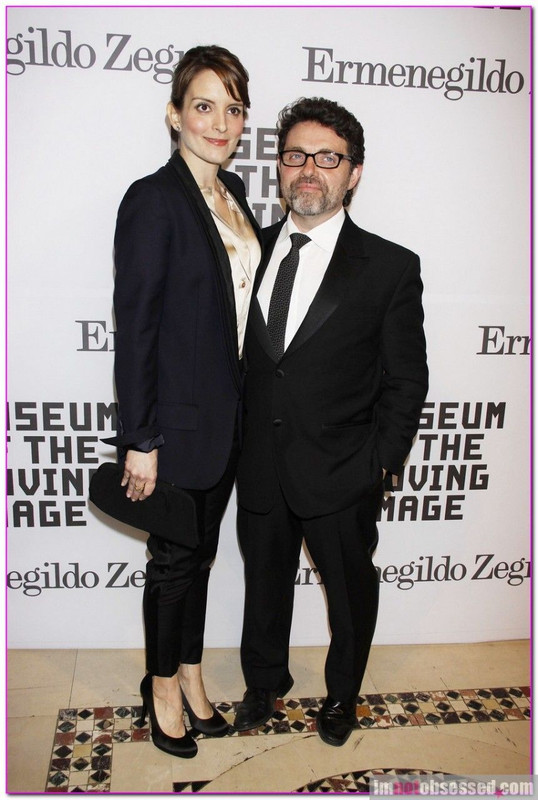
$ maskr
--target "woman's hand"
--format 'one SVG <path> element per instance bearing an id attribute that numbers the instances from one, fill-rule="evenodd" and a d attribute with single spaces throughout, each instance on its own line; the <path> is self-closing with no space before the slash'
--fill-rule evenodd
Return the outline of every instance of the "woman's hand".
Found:
<path id="1" fill-rule="evenodd" d="M 133 501 L 143 501 L 153 493 L 157 476 L 158 449 L 155 449 L 148 453 L 141 452 L 133 450 L 128 450 L 125 462 L 124 473 L 121 484 L 123 486 L 127 486 L 126 496 Z"/>

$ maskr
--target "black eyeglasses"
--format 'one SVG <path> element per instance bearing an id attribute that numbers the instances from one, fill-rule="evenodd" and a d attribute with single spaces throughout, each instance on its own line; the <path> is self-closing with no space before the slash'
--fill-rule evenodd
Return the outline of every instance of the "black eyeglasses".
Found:
<path id="1" fill-rule="evenodd" d="M 319 151 L 316 153 L 308 153 L 298 150 L 288 150 L 278 152 L 282 165 L 289 167 L 302 167 L 310 156 L 313 160 L 315 165 L 320 168 L 327 169 L 334 169 L 338 167 L 343 159 L 345 160 L 352 161 L 350 156 L 329 151 Z"/>

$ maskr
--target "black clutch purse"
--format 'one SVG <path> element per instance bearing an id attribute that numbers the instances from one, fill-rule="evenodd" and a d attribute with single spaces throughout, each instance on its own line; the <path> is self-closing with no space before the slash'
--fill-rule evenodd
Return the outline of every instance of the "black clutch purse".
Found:
<path id="1" fill-rule="evenodd" d="M 126 495 L 126 487 L 121 485 L 124 466 L 111 462 L 101 464 L 90 480 L 89 499 L 102 511 L 117 520 L 175 543 L 194 548 L 199 545 L 195 502 L 189 494 L 172 484 L 157 480 L 155 490 L 146 500 L 133 502 Z"/>

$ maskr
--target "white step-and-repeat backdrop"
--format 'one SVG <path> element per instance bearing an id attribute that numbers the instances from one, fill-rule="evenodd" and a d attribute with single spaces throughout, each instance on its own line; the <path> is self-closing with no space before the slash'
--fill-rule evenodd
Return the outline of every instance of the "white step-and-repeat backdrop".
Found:
<path id="1" fill-rule="evenodd" d="M 165 116 L 173 65 L 191 45 L 219 43 L 237 53 L 250 72 L 252 107 L 242 143 L 229 168 L 242 175 L 256 217 L 266 226 L 281 216 L 275 169 L 274 126 L 279 109 L 299 96 L 325 96 L 344 104 L 363 122 L 366 139 L 366 167 L 350 213 L 359 225 L 417 251 L 422 259 L 431 386 L 416 443 L 399 485 L 385 501 L 380 520 L 380 543 L 375 559 L 381 578 L 381 608 L 375 643 L 459 642 L 526 637 L 529 631 L 529 348 L 529 167 L 530 9 L 455 8 L 13 7 L 8 9 L 9 371 L 8 573 L 9 643 L 12 647 L 139 647 L 143 645 L 141 599 L 146 560 L 145 534 L 111 525 L 86 503 L 90 476 L 100 461 L 115 456 L 100 440 L 115 429 L 116 408 L 112 377 L 114 346 L 112 241 L 117 207 L 130 182 L 165 163 L 172 146 Z M 235 537 L 235 495 L 228 508 L 210 588 L 206 644 L 214 647 L 239 645 L 243 598 L 242 563 Z M 323 592 L 305 555 L 297 577 L 293 645 L 322 644 L 329 641 Z"/>

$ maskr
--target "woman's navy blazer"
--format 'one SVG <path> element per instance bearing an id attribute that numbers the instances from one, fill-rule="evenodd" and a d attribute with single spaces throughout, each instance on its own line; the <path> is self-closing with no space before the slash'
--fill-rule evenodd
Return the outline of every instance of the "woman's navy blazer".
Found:
<path id="1" fill-rule="evenodd" d="M 164 442 L 159 449 L 158 478 L 185 488 L 206 490 L 218 482 L 226 467 L 238 417 L 242 378 L 238 353 L 236 316 L 230 261 L 206 203 L 185 162 L 176 150 L 169 162 L 155 173 L 135 182 L 128 190 L 119 208 L 115 239 L 116 276 L 114 298 L 117 331 L 115 343 L 115 377 L 119 406 L 119 435 L 107 441 L 120 447 L 120 451 L 162 435 Z M 236 174 L 219 170 L 218 177 L 236 198 L 260 239 L 259 228 L 247 205 L 243 182 Z"/>

